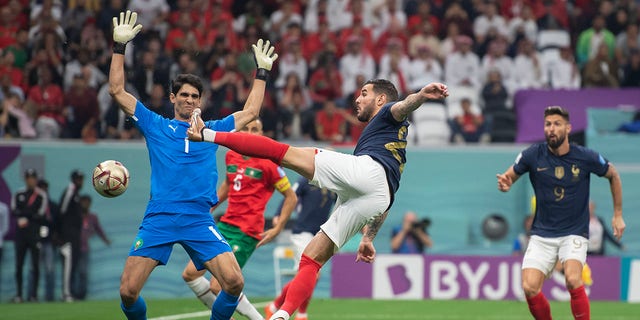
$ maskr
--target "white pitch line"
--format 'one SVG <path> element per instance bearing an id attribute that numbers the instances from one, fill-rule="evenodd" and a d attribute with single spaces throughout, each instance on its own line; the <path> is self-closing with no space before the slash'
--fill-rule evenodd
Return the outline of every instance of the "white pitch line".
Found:
<path id="1" fill-rule="evenodd" d="M 193 318 L 198 317 L 207 316 L 211 314 L 211 311 L 207 310 L 208 311 L 203 311 L 188 313 L 178 314 L 174 315 L 164 316 L 154 318 L 150 318 L 147 320 L 176 320 Z M 270 302 L 259 302 L 261 303 L 257 303 L 253 304 L 255 308 L 260 308 L 265 306 Z"/>

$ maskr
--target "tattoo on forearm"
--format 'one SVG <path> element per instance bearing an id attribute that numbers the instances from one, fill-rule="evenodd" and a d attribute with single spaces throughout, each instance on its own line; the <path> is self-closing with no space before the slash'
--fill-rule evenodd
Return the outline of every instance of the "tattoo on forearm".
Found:
<path id="1" fill-rule="evenodd" d="M 372 241 L 376 236 L 383 222 L 386 215 L 384 214 L 376 217 L 370 222 L 368 224 L 368 228 L 367 228 L 365 236 L 371 240 Z"/>

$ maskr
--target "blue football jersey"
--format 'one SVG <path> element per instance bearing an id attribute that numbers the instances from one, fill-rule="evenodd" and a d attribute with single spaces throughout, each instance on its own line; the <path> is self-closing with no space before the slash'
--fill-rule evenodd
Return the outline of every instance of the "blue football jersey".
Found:
<path id="1" fill-rule="evenodd" d="M 577 235 L 588 238 L 589 232 L 589 207 L 590 174 L 593 173 L 599 176 L 604 176 L 609 168 L 609 162 L 598 153 L 590 149 L 572 144 L 568 153 L 559 157 L 550 152 L 546 142 L 530 146 L 518 155 L 513 167 L 516 174 L 521 175 L 528 172 L 536 197 L 536 210 L 532 227 L 531 234 L 546 237 L 559 237 L 569 235 Z"/>
<path id="2" fill-rule="evenodd" d="M 391 107 L 395 102 L 385 104 L 368 124 L 363 131 L 358 141 L 354 151 L 354 155 L 368 155 L 381 164 L 386 171 L 387 179 L 391 189 L 392 197 L 399 188 L 399 183 L 406 159 L 406 151 L 408 128 L 409 124 L 406 120 L 399 122 L 394 119 L 391 111 Z"/>
<path id="3" fill-rule="evenodd" d="M 131 117 L 144 136 L 148 150 L 151 169 L 151 193 L 145 215 L 162 212 L 173 213 L 208 213 L 210 208 L 218 202 L 216 187 L 218 176 L 217 172 L 216 157 L 217 144 L 192 142 L 188 140 L 186 133 L 190 123 L 173 119 L 166 119 L 151 111 L 138 100 L 134 115 Z M 227 132 L 233 130 L 235 125 L 233 114 L 219 120 L 207 121 L 205 126 L 214 130 Z"/>

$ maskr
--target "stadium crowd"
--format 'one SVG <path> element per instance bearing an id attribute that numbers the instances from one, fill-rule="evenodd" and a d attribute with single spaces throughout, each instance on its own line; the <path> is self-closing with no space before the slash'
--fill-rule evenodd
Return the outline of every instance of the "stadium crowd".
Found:
<path id="1" fill-rule="evenodd" d="M 464 92 L 469 106 L 462 107 L 460 98 L 447 101 L 447 118 L 452 129 L 451 141 L 464 141 L 471 135 L 475 141 L 491 141 L 492 115 L 512 112 L 512 97 L 517 90 L 536 88 L 562 89 L 588 87 L 636 87 L 640 85 L 640 39 L 637 2 L 632 0 L 600 1 L 576 0 L 512 0 L 500 1 L 478 0 L 447 1 L 389 0 L 176 0 L 0 0 L 0 134 L 5 138 L 55 139 L 59 138 L 82 139 L 89 142 L 99 139 L 141 139 L 141 134 L 111 100 L 106 83 L 112 44 L 112 18 L 125 9 L 137 11 L 143 30 L 127 51 L 127 90 L 159 114 L 173 118 L 172 107 L 168 100 L 168 81 L 181 73 L 196 74 L 206 81 L 203 118 L 210 119 L 225 116 L 241 108 L 249 92 L 255 67 L 249 46 L 259 38 L 271 39 L 280 55 L 272 73 L 261 114 L 265 135 L 278 139 L 323 141 L 331 143 L 355 143 L 362 129 L 352 112 L 354 94 L 365 80 L 377 77 L 390 79 L 404 96 L 431 82 L 445 82 L 453 94 Z"/>

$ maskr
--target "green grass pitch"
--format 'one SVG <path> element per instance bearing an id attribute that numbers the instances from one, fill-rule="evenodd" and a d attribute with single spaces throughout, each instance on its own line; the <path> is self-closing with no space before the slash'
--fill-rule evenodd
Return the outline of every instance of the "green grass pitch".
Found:
<path id="1" fill-rule="evenodd" d="M 516 301 L 417 300 L 392 300 L 340 299 L 315 299 L 310 303 L 309 316 L 310 320 L 361 319 L 384 320 L 416 320 L 420 319 L 449 320 L 465 319 L 502 320 L 532 319 L 524 302 Z M 89 301 L 69 303 L 48 303 L 0 304 L 0 319 L 26 319 L 69 320 L 81 319 L 104 320 L 125 319 L 119 308 L 119 301 Z M 205 311 L 203 306 L 195 299 L 147 300 L 149 320 L 210 319 L 207 315 L 193 316 L 188 315 Z M 640 319 L 640 304 L 617 302 L 591 302 L 592 319 L 623 320 Z M 572 319 L 569 302 L 551 302 L 553 316 L 555 320 Z M 264 299 L 253 299 L 261 312 L 264 305 Z M 236 314 L 235 320 L 245 319 Z"/>

